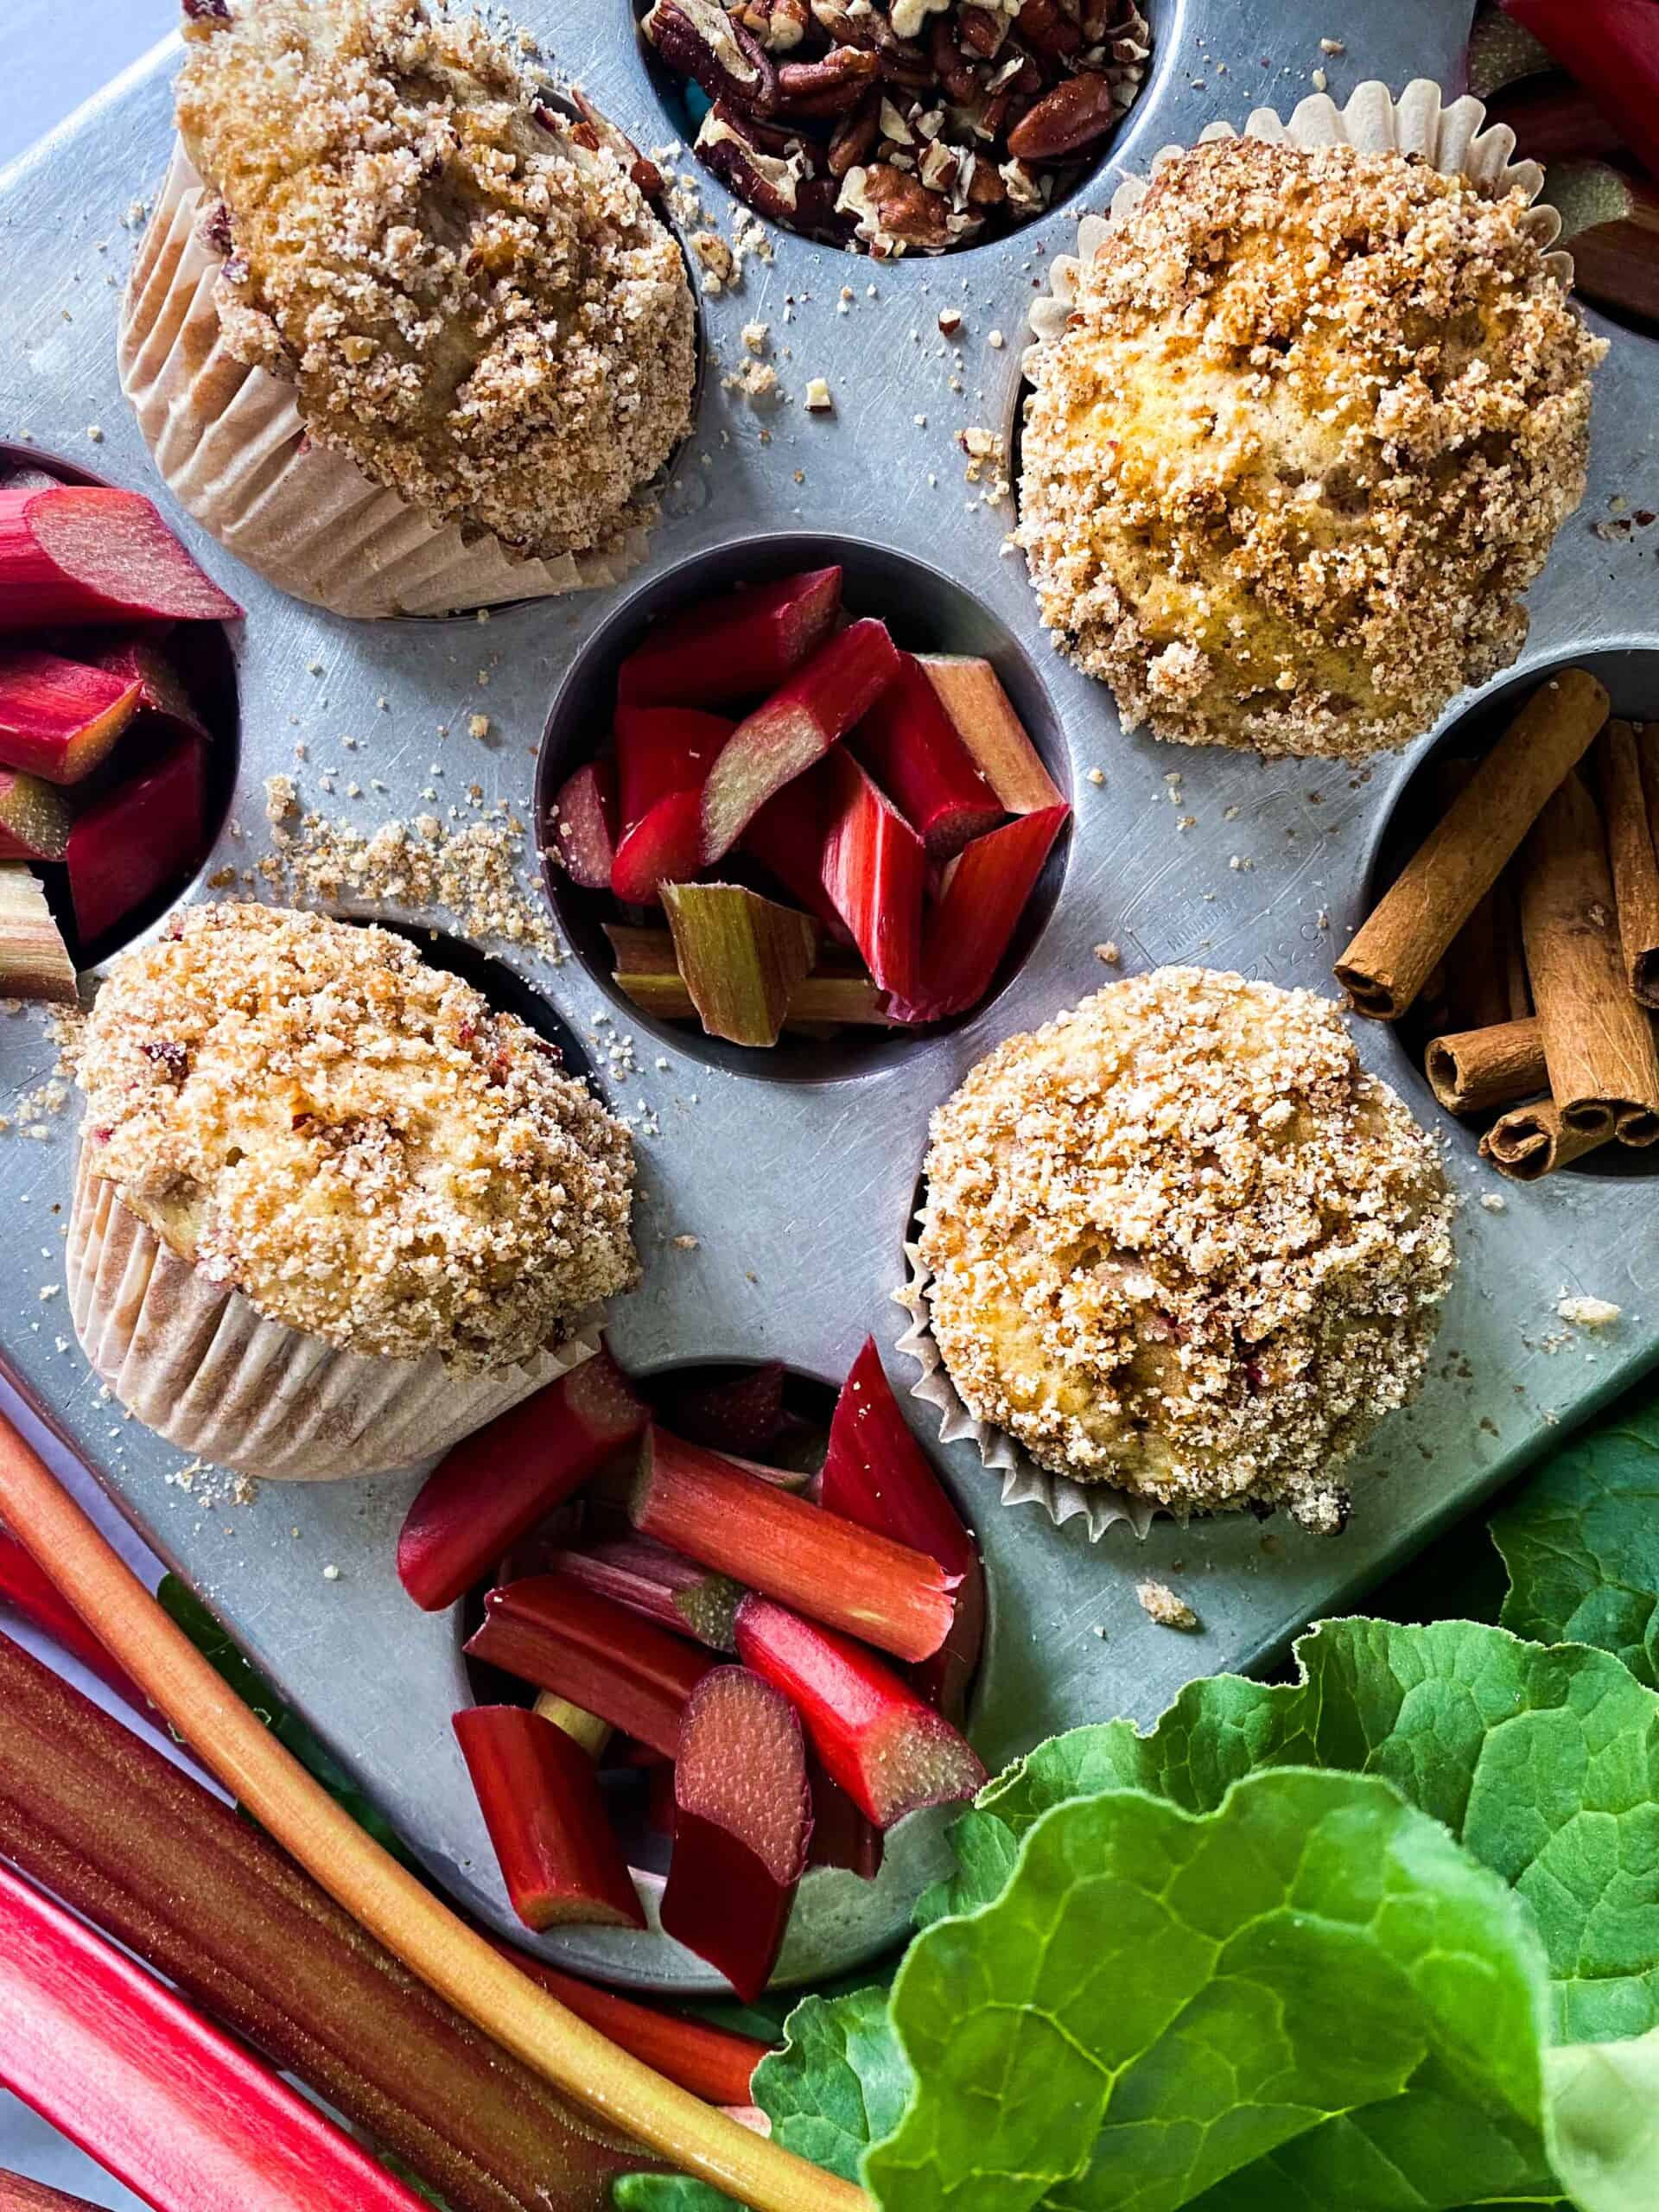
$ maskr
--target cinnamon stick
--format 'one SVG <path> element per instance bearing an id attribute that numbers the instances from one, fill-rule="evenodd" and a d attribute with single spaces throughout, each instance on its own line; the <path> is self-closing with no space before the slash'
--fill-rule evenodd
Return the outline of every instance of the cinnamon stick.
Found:
<path id="1" fill-rule="evenodd" d="M 1438 1102 L 1453 1114 L 1471 1116 L 1529 1098 L 1548 1082 L 1541 1025 L 1535 1016 L 1504 1021 L 1432 1039 L 1427 1048 L 1425 1071 Z"/>
<path id="2" fill-rule="evenodd" d="M 1338 961 L 1335 972 L 1357 1012 L 1379 1020 L 1395 1020 L 1411 1006 L 1429 975 L 1520 845 L 1549 796 L 1580 760 L 1606 718 L 1609 701 L 1604 687 L 1586 671 L 1567 668 L 1546 683 L 1530 698 L 1413 856 Z"/>
<path id="3" fill-rule="evenodd" d="M 1553 1098 L 1545 1097 L 1503 1114 L 1480 1140 L 1479 1153 L 1511 1179 L 1532 1183 L 1568 1164 L 1611 1140 L 1611 1123 L 1595 1131 L 1567 1127 Z"/>
<path id="4" fill-rule="evenodd" d="M 1631 994 L 1644 1006 L 1659 1008 L 1659 866 L 1653 817 L 1659 814 L 1659 786 L 1646 791 L 1637 734 L 1629 721 L 1611 720 L 1598 742 L 1599 791 L 1605 817 L 1624 970 Z M 1659 770 L 1659 751 L 1655 751 L 1655 767 Z"/>
<path id="5" fill-rule="evenodd" d="M 1573 772 L 1546 805 L 1527 842 L 1522 882 L 1522 924 L 1553 1096 L 1566 1126 L 1589 1134 L 1611 1127 L 1622 1144 L 1643 1147 L 1659 1141 L 1659 1051 L 1650 1015 L 1630 998 L 1624 972 L 1612 883 L 1601 817 L 1585 783 Z"/>

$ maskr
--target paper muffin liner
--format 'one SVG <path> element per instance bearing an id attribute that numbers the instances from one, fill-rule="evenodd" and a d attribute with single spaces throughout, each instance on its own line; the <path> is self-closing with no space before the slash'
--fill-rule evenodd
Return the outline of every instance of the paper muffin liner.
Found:
<path id="1" fill-rule="evenodd" d="M 142 241 L 120 310 L 118 354 L 120 379 L 161 475 L 179 503 L 229 550 L 282 589 L 340 615 L 365 619 L 449 613 L 613 586 L 639 565 L 649 547 L 644 527 L 626 526 L 603 548 L 554 560 L 515 559 L 491 536 L 468 543 L 457 524 L 436 524 L 392 491 L 373 485 L 348 457 L 308 438 L 292 387 L 266 370 L 245 365 L 229 353 L 220 326 L 214 289 L 226 257 L 203 236 L 206 186 L 176 142 L 168 175 Z"/>
<path id="2" fill-rule="evenodd" d="M 76 1333 L 91 1365 L 125 1408 L 171 1443 L 216 1465 L 264 1478 L 318 1482 L 386 1472 L 434 1459 L 476 1428 L 591 1357 L 598 1347 L 598 1315 L 588 1313 L 567 1341 L 524 1363 L 475 1375 L 455 1371 L 433 1353 L 414 1362 L 350 1353 L 259 1313 L 241 1292 L 212 1284 L 193 1263 L 179 1257 L 123 1202 L 112 1183 L 92 1173 L 81 1152 L 67 1235 L 67 1281 Z"/>
<path id="3" fill-rule="evenodd" d="M 1081 1516 L 1086 1522 L 1090 1541 L 1097 1542 L 1113 1525 L 1128 1524 L 1138 1538 L 1144 1538 L 1155 1516 L 1166 1509 L 1104 1484 L 1086 1484 L 1039 1467 L 1004 1431 L 972 1416 L 950 1377 L 932 1332 L 930 1297 L 932 1278 L 914 1242 L 904 1246 L 911 1273 L 905 1287 L 893 1294 L 893 1300 L 910 1315 L 910 1325 L 898 1340 L 896 1348 L 922 1370 L 909 1394 L 937 1412 L 942 1443 L 971 1439 L 986 1469 L 1001 1477 L 1003 1505 L 1039 1505 L 1058 1527 Z"/>
<path id="4" fill-rule="evenodd" d="M 1444 173 L 1463 172 L 1492 199 L 1520 188 L 1531 202 L 1543 187 L 1544 172 L 1535 161 L 1511 162 L 1516 134 L 1506 124 L 1484 124 L 1485 105 L 1469 94 L 1446 103 L 1440 87 L 1429 79 L 1415 79 L 1396 99 L 1385 84 L 1372 79 L 1357 86 L 1343 108 L 1325 93 L 1313 94 L 1298 104 L 1287 122 L 1273 108 L 1255 108 L 1246 118 L 1243 135 L 1309 149 L 1345 143 L 1363 152 L 1394 151 L 1419 156 Z M 1107 216 L 1085 215 L 1079 222 L 1077 255 L 1053 258 L 1050 290 L 1033 303 L 1028 318 L 1036 341 L 1023 357 L 1027 376 L 1042 346 L 1064 333 L 1082 270 L 1097 252 L 1112 221 L 1138 207 L 1157 168 L 1188 149 L 1169 144 L 1154 156 L 1148 177 L 1129 175 L 1116 186 Z M 1557 211 L 1548 206 L 1529 207 L 1524 226 L 1543 248 L 1552 248 L 1562 228 Z M 1573 257 L 1559 248 L 1545 254 L 1546 265 L 1566 289 L 1573 283 Z M 1198 143 L 1239 136 L 1231 124 L 1218 121 L 1202 131 Z"/>

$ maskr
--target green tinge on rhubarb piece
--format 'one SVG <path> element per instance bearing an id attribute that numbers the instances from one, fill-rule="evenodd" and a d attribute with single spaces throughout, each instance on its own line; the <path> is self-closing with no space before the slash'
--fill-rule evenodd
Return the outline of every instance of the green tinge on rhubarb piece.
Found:
<path id="1" fill-rule="evenodd" d="M 1548 175 L 1547 198 L 1561 217 L 1560 242 L 1565 245 L 1583 231 L 1630 219 L 1636 201 L 1630 181 L 1603 162 L 1589 162 L 1552 166 Z"/>
<path id="2" fill-rule="evenodd" d="M 70 808 L 59 790 L 43 779 L 20 771 L 0 770 L 0 860 L 28 859 L 54 862 L 64 858 L 73 817 Z"/>
<path id="3" fill-rule="evenodd" d="M 677 967 L 706 1033 L 746 1046 L 765 1047 L 775 1045 L 789 1011 L 792 994 L 807 976 L 817 954 L 818 928 L 808 915 L 769 900 L 741 886 L 724 884 L 664 884 L 661 894 L 672 935 Z"/>
<path id="4" fill-rule="evenodd" d="M 1483 16 L 1472 32 L 1466 52 L 1466 73 L 1469 91 L 1482 100 L 1516 81 L 1553 69 L 1554 63 L 1543 42 L 1520 24 L 1494 10 Z"/>

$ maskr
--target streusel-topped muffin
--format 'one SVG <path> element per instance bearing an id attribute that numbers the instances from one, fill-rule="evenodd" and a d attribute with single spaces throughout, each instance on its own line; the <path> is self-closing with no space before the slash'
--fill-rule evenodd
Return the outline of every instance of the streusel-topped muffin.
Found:
<path id="1" fill-rule="evenodd" d="M 1450 1195 L 1433 1145 L 1388 1086 L 1363 1071 L 1337 1007 L 1314 995 L 1199 969 L 1172 968 L 1110 985 L 1034 1033 L 1013 1037 L 980 1063 L 933 1118 L 919 1251 L 929 1271 L 931 1327 L 947 1371 L 971 1414 L 1008 1433 L 1045 1468 L 1083 1483 L 1104 1483 L 1183 1512 L 1283 1503 L 1311 1529 L 1338 1529 L 1348 1509 L 1335 1472 L 1387 1413 L 1414 1393 L 1453 1268 Z"/>
<path id="2" fill-rule="evenodd" d="M 1573 309 L 1530 226 L 1523 192 L 1491 200 L 1470 178 L 1399 155 L 1236 137 L 1202 144 L 1157 168 L 1141 205 L 1116 218 L 1079 278 L 1066 329 L 1037 351 L 1023 446 L 1020 534 L 1046 625 L 1077 664 L 1111 684 L 1126 725 L 1185 742 L 1350 758 L 1406 743 L 1428 728 L 1452 696 L 1514 660 L 1528 627 L 1520 599 L 1585 489 L 1592 368 L 1605 350 Z"/>

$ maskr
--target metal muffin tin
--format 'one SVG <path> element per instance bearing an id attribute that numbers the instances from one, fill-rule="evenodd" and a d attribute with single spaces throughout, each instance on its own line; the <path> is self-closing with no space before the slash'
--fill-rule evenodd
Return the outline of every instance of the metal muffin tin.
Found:
<path id="1" fill-rule="evenodd" d="M 249 609 L 238 645 L 243 753 L 236 804 L 207 868 L 246 867 L 264 848 L 264 779 L 293 772 L 307 802 L 364 823 L 420 812 L 438 760 L 445 793 L 474 782 L 529 813 L 543 724 L 584 644 L 678 564 L 764 532 L 814 532 L 906 556 L 927 584 L 887 608 L 902 643 L 920 618 L 969 630 L 1029 664 L 1077 808 L 1047 917 L 1016 976 L 954 1032 L 769 1058 L 734 1054 L 639 1018 L 586 962 L 512 963 L 584 1042 L 616 1104 L 653 1125 L 639 1137 L 645 1287 L 614 1310 L 613 1344 L 631 1368 L 775 1357 L 833 1382 L 870 1330 L 890 1348 L 904 1320 L 892 1303 L 931 1110 L 985 1049 L 1108 981 L 1094 946 L 1116 939 L 1126 971 L 1182 960 L 1333 992 L 1330 963 L 1363 908 L 1367 875 L 1395 800 L 1432 739 L 1364 770 L 1165 747 L 1121 734 L 1109 697 L 1048 651 L 1019 561 L 1003 545 L 1013 511 L 979 505 L 953 434 L 972 424 L 1012 433 L 1027 311 L 1077 220 L 1161 147 L 1265 103 L 1287 113 L 1323 67 L 1338 99 L 1363 78 L 1452 79 L 1470 10 L 1442 0 L 1307 10 L 1294 1 L 1160 0 L 1149 81 L 1103 168 L 1065 207 L 1007 239 L 943 259 L 878 264 L 777 232 L 736 293 L 703 303 L 711 359 L 696 435 L 677 467 L 649 564 L 615 592 L 447 622 L 347 623 L 275 594 L 175 513 L 182 535 Z M 993 1610 L 973 1733 L 992 1768 L 1056 1728 L 1120 1713 L 1148 1721 L 1192 1675 L 1260 1663 L 1312 1616 L 1341 1611 L 1366 1586 L 1632 1379 L 1659 1350 L 1659 1255 L 1652 1192 L 1629 1176 L 1572 1170 L 1532 1189 L 1501 1185 L 1442 1116 L 1389 1030 L 1357 1024 L 1361 1055 L 1443 1131 L 1463 1211 L 1460 1273 L 1421 1397 L 1386 1425 L 1356 1472 L 1353 1524 L 1334 1541 L 1239 1518 L 1088 1540 L 1029 1508 L 1008 1510 L 967 1446 L 935 1452 L 984 1543 Z M 0 1333 L 7 1370 L 157 1550 L 192 1582 L 340 1754 L 463 1905 L 517 1936 L 448 1724 L 468 1694 L 455 1618 L 418 1614 L 396 1583 L 393 1544 L 413 1478 L 263 1490 L 253 1504 L 215 1503 L 174 1483 L 183 1456 L 122 1417 L 88 1376 L 57 1287 L 73 1153 L 73 1104 L 44 1141 L 0 1137 Z M 154 491 L 156 476 L 116 385 L 112 331 L 133 238 L 123 218 L 165 168 L 177 43 L 168 41 L 0 179 L 9 308 L 0 336 L 0 427 Z M 1659 345 L 1605 323 L 1614 345 L 1598 381 L 1592 487 L 1534 592 L 1524 673 L 1572 658 L 1604 669 L 1623 712 L 1659 715 L 1659 532 L 1597 535 L 1614 501 L 1659 507 Z M 879 1884 L 825 1871 L 807 1878 L 779 1976 L 791 1981 L 852 1966 L 893 1939 L 941 1853 L 942 1819 L 923 1815 L 895 1835 Z M 671 136 L 622 0 L 533 0 L 518 10 L 605 110 L 648 149 Z M 709 1971 L 660 1936 L 570 1931 L 540 1946 L 568 1963 L 643 1986 L 712 1989 Z M 764 414 L 724 386 L 747 321 L 767 322 L 785 397 Z M 35 1016 L 0 1020 L 0 1084 L 24 1089 L 49 1073 L 54 1053 Z M 1203 1619 L 1195 1637 L 1153 1626 L 1133 1591 L 1144 1574 L 1171 1578 Z M 1564 1287 L 1615 1301 L 1624 1316 L 1611 1331 L 1570 1337 L 1554 1311 Z M 729 236 L 738 207 L 687 160 L 717 228 Z M 616 1077 L 607 1047 L 619 1032 L 634 1037 L 639 1071 Z M 804 412 L 805 385 L 829 380 L 834 415 Z M 938 332 L 946 304 L 964 318 L 955 349 Z"/>

